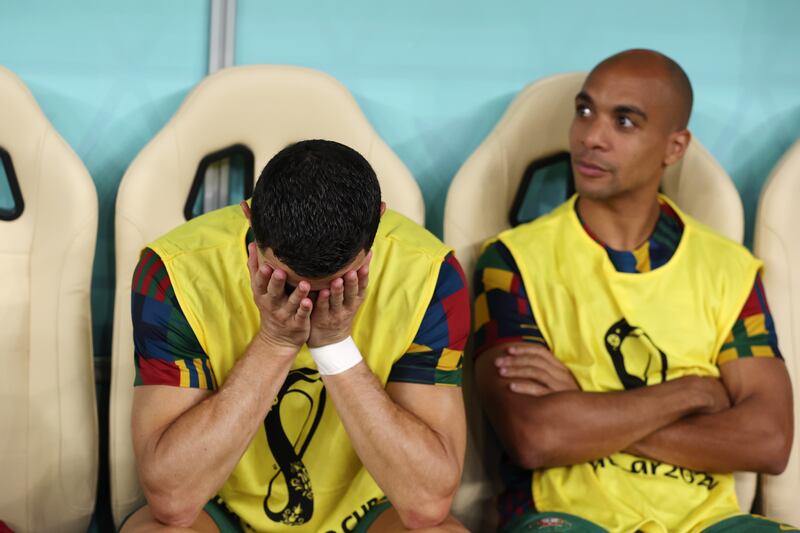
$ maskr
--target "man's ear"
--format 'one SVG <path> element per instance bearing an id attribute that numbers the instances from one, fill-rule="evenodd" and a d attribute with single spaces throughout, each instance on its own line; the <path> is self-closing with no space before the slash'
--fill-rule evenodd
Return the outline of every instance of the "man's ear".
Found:
<path id="1" fill-rule="evenodd" d="M 670 134 L 668 141 L 663 163 L 663 166 L 668 166 L 682 159 L 691 141 L 691 134 L 688 129 L 684 129 Z"/>
<path id="2" fill-rule="evenodd" d="M 381 200 L 380 207 L 380 216 L 382 217 L 384 214 L 386 210 L 386 203 L 382 201 Z"/>
<path id="3" fill-rule="evenodd" d="M 242 200 L 239 204 L 241 208 L 251 227 L 252 227 L 251 213 L 250 206 L 248 205 L 246 200 Z"/>

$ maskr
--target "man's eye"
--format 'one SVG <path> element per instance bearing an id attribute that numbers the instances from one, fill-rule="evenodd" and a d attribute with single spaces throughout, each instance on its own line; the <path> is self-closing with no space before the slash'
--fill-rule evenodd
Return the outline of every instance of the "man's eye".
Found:
<path id="1" fill-rule="evenodd" d="M 618 124 L 623 128 L 631 128 L 636 127 L 634 123 L 629 117 L 625 116 L 619 116 L 617 120 Z"/>
<path id="2" fill-rule="evenodd" d="M 584 118 L 590 116 L 591 112 L 588 106 L 584 105 L 577 105 L 576 108 L 576 116 Z"/>

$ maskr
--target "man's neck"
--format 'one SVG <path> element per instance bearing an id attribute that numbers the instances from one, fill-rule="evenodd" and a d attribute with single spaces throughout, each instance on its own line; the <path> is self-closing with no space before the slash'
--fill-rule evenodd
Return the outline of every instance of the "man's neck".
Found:
<path id="1" fill-rule="evenodd" d="M 649 195 L 649 198 L 642 198 L 641 194 L 606 200 L 593 200 L 586 197 L 579 197 L 577 205 L 578 213 L 582 221 L 596 237 L 612 249 L 623 251 L 633 251 L 643 244 L 651 235 L 659 219 L 660 213 L 659 201 L 657 195 Z"/>

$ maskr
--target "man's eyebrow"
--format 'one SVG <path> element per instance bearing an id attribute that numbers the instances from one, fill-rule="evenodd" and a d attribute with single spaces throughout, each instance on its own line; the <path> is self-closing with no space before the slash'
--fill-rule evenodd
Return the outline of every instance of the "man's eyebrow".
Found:
<path id="1" fill-rule="evenodd" d="M 613 110 L 615 114 L 634 114 L 639 116 L 646 122 L 648 118 L 647 114 L 637 106 L 628 104 L 615 106 Z M 581 91 L 575 96 L 575 101 L 584 103 L 593 104 L 593 100 L 589 94 L 585 91 Z"/>
<path id="2" fill-rule="evenodd" d="M 637 107 L 632 105 L 619 105 L 614 108 L 614 114 L 634 114 L 640 116 L 645 122 L 648 120 L 648 116 L 644 111 Z"/>

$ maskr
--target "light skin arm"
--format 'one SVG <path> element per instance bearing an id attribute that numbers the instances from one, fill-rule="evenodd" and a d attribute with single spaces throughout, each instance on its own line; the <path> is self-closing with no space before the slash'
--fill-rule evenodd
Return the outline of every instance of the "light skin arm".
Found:
<path id="1" fill-rule="evenodd" d="M 491 347 L 476 359 L 476 376 L 479 392 L 488 415 L 506 450 L 514 461 L 525 468 L 534 469 L 575 464 L 604 457 L 629 447 L 655 431 L 691 414 L 717 412 L 729 406 L 726 390 L 716 378 L 687 377 L 656 385 L 628 391 L 598 393 L 581 391 L 567 369 L 544 346 L 525 343 L 513 343 Z"/>
<path id="2" fill-rule="evenodd" d="M 361 461 L 392 503 L 404 526 L 409 529 L 436 526 L 446 519 L 460 479 L 466 443 L 465 418 L 461 388 L 390 382 L 385 389 L 365 363 L 361 363 L 339 374 L 322 376 L 326 389 Z M 340 341 L 350 335 L 352 319 L 365 296 L 369 268 L 366 264 L 356 272 L 349 272 L 342 278 L 332 281 L 331 288 L 320 291 L 312 317 L 312 330 L 309 347 L 322 346 Z"/>
<path id="3" fill-rule="evenodd" d="M 259 266 L 255 248 L 250 245 L 248 262 L 254 299 L 261 313 L 261 327 L 219 390 L 215 392 L 164 386 L 142 386 L 135 389 L 132 423 L 133 442 L 140 481 L 154 517 L 167 525 L 187 527 L 193 523 L 208 499 L 216 493 L 228 477 L 262 423 L 293 362 L 299 348 L 308 339 L 312 303 L 307 297 L 310 287 L 307 282 L 301 283 L 289 298 L 284 295 L 286 273 L 263 265 Z"/>
<path id="4" fill-rule="evenodd" d="M 460 388 L 404 383 L 389 383 L 385 391 L 370 369 L 362 362 L 344 373 L 323 378 L 325 385 L 356 451 L 365 466 L 397 511 L 404 525 L 411 529 L 438 525 L 446 518 L 461 476 L 466 440 L 464 407 Z"/>
<path id="5" fill-rule="evenodd" d="M 788 461 L 793 435 L 793 403 L 791 385 L 784 362 L 776 358 L 742 358 L 725 363 L 720 367 L 721 377 L 731 397 L 732 407 L 716 414 L 692 416 L 680 420 L 645 437 L 627 449 L 630 453 L 697 470 L 712 472 L 752 471 L 778 475 L 784 470 Z"/>

